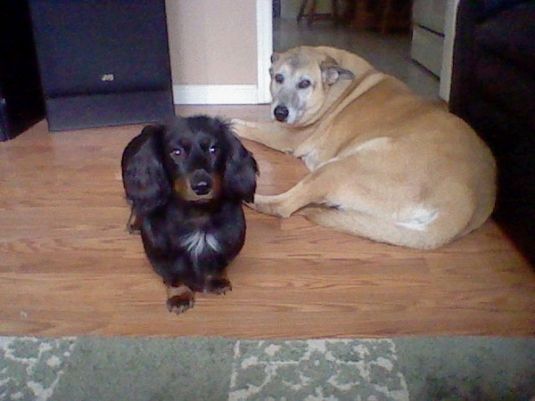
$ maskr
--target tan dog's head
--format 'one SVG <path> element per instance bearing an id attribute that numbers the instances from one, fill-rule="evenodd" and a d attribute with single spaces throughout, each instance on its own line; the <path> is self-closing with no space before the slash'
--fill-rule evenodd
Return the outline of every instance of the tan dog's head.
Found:
<path id="1" fill-rule="evenodd" d="M 334 59 L 312 48 L 298 47 L 283 53 L 274 53 L 271 58 L 272 64 L 270 69 L 271 79 L 271 84 L 270 88 L 272 97 L 271 109 L 273 118 L 280 122 L 298 126 L 307 125 L 323 106 L 330 88 L 340 80 L 354 78 L 354 73 L 339 66 Z"/>

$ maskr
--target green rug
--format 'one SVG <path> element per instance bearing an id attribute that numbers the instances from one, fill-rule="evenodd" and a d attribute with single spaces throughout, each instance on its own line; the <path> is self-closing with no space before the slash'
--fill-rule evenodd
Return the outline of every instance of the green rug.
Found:
<path id="1" fill-rule="evenodd" d="M 0 400 L 55 400 L 76 401 L 135 400 L 242 401 L 256 400 L 283 401 L 379 401 L 500 400 L 531 401 L 535 395 L 535 338 L 510 339 L 478 337 L 402 338 L 396 339 L 280 341 L 249 341 L 212 338 L 143 339 L 135 338 L 34 338 L 0 337 Z"/>

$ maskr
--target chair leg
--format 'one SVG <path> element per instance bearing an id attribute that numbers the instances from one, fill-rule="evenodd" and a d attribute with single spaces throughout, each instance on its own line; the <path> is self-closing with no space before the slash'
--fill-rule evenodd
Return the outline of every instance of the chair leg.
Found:
<path id="1" fill-rule="evenodd" d="M 392 16 L 392 0 L 386 0 L 382 2 L 382 9 L 379 29 L 382 34 L 386 34 L 389 30 L 390 26 L 390 19 Z"/>
<path id="2" fill-rule="evenodd" d="M 297 22 L 298 22 L 303 18 L 304 14 L 308 1 L 309 0 L 302 0 L 299 11 L 297 17 Z"/>
<path id="3" fill-rule="evenodd" d="M 297 17 L 297 22 L 300 22 L 301 19 L 307 17 L 307 24 L 310 25 L 315 21 L 313 20 L 323 18 L 330 16 L 327 14 L 316 14 L 317 6 L 317 0 L 302 0 Z M 338 22 L 339 17 L 338 12 L 338 0 L 331 0 L 332 10 L 331 15 L 334 21 Z M 307 11 L 307 7 L 309 8 Z"/>
<path id="4" fill-rule="evenodd" d="M 314 18 L 316 14 L 317 0 L 312 0 L 312 5 L 309 12 L 308 17 L 308 25 L 312 25 Z"/>
<path id="5" fill-rule="evenodd" d="M 333 18 L 336 24 L 339 20 L 338 9 L 338 1 L 336 0 L 332 0 L 332 12 Z"/>
<path id="6" fill-rule="evenodd" d="M 358 0 L 355 5 L 354 14 L 352 21 L 352 26 L 358 29 L 367 29 L 375 25 L 375 13 L 370 12 L 370 2 L 373 0 Z"/>

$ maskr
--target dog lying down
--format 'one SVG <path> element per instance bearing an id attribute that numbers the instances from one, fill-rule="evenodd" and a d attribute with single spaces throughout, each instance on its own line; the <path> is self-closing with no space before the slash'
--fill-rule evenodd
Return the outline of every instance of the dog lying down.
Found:
<path id="1" fill-rule="evenodd" d="M 290 153 L 304 161 L 311 172 L 287 192 L 274 196 L 256 195 L 253 207 L 261 212 L 286 218 L 298 211 L 314 222 L 345 232 L 392 244 L 423 249 L 436 248 L 464 235 L 485 223 L 494 208 L 496 166 L 490 150 L 467 124 L 438 105 L 418 98 L 401 81 L 375 70 L 368 62 L 354 54 L 330 47 L 298 47 L 272 57 L 271 75 L 272 111 L 273 122 L 259 123 L 233 120 L 234 128 L 240 137 L 259 142 L 277 150 Z"/>
<path id="2" fill-rule="evenodd" d="M 257 164 L 251 153 L 246 150 L 232 132 L 229 125 L 217 119 L 200 116 L 187 118 L 179 118 L 165 125 L 148 126 L 125 147 L 121 162 L 123 182 L 126 196 L 132 207 L 132 213 L 129 222 L 129 229 L 140 229 L 145 252 L 154 270 L 162 277 L 168 293 L 167 304 L 168 310 L 180 314 L 193 306 L 195 291 L 222 294 L 231 289 L 231 284 L 225 273 L 225 269 L 241 250 L 245 239 L 246 225 L 242 208 L 242 201 L 252 202 L 256 186 Z M 132 215 L 137 220 L 132 223 Z"/>

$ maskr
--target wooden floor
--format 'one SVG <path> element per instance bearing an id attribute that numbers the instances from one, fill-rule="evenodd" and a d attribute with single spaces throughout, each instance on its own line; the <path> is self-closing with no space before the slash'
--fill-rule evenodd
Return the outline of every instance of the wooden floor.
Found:
<path id="1" fill-rule="evenodd" d="M 438 251 L 422 252 L 385 245 L 319 228 L 299 217 L 282 220 L 247 211 L 248 229 L 246 246 L 228 272 L 235 290 L 225 296 L 199 295 L 194 309 L 180 316 L 168 313 L 164 305 L 165 292 L 160 280 L 151 270 L 144 256 L 139 237 L 128 235 L 125 226 L 129 211 L 124 200 L 119 168 L 121 152 L 129 140 L 140 131 L 140 126 L 134 126 L 48 134 L 46 123 L 42 122 L 18 138 L 0 146 L 0 335 L 219 335 L 246 338 L 364 337 L 375 336 L 463 334 L 488 335 L 535 335 L 535 274 L 493 222 L 489 222 L 480 230 Z M 258 193 L 269 194 L 285 190 L 306 173 L 300 161 L 248 142 L 259 162 L 261 173 Z M 178 110 L 182 115 L 203 112 L 232 117 L 264 119 L 268 112 L 266 106 L 234 107 L 183 107 Z"/>

